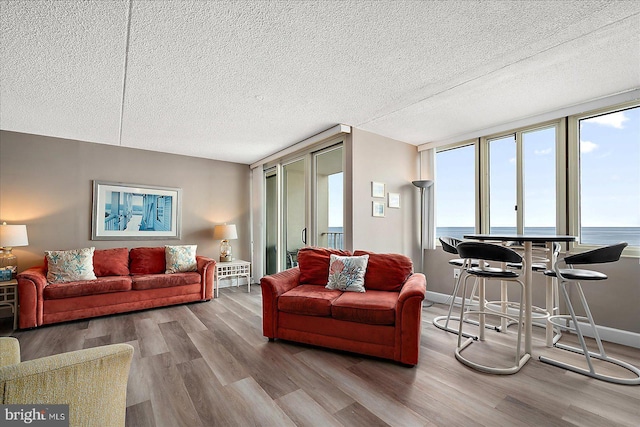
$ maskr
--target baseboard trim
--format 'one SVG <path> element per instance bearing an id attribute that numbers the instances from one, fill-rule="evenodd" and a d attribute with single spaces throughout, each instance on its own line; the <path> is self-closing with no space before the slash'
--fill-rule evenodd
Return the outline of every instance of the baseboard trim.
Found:
<path id="1" fill-rule="evenodd" d="M 632 332 L 598 325 L 597 330 L 600 337 L 603 341 L 640 349 L 640 334 Z M 426 298 L 428 300 L 436 303 L 449 304 L 451 296 L 449 295 L 431 291 L 427 291 Z M 579 325 L 583 334 L 588 337 L 593 337 L 593 333 L 589 324 L 581 323 Z M 456 296 L 456 304 L 461 304 L 461 298 Z M 537 321 L 537 323 L 542 323 L 542 321 Z"/>

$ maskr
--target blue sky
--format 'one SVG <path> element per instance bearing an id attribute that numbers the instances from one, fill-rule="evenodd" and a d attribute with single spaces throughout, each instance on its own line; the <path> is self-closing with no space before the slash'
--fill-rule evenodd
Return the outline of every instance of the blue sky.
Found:
<path id="1" fill-rule="evenodd" d="M 328 176 L 329 196 L 329 210 L 328 227 L 343 227 L 343 173 L 341 172 Z"/>
<path id="2" fill-rule="evenodd" d="M 640 106 L 633 109 L 581 121 L 581 171 L 582 205 L 581 216 L 582 226 L 640 226 Z"/>
<path id="3" fill-rule="evenodd" d="M 582 194 L 581 221 L 583 227 L 640 226 L 640 107 L 581 121 L 581 182 Z M 524 133 L 525 217 L 525 227 L 555 227 L 555 139 L 553 129 L 541 129 Z M 472 146 L 438 153 L 436 169 L 437 213 L 437 227 L 473 227 L 475 223 L 474 167 L 475 155 Z M 516 214 L 514 210 L 516 193 L 515 144 L 512 136 L 491 142 L 491 226 L 496 227 L 516 226 Z"/>

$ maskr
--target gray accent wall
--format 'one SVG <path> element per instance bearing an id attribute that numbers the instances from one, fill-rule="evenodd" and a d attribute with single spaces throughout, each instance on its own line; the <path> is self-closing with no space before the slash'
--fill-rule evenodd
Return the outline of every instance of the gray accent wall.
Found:
<path id="1" fill-rule="evenodd" d="M 29 267 L 43 264 L 44 250 L 62 250 L 93 246 L 97 248 L 133 247 L 190 244 L 198 244 L 197 254 L 218 259 L 220 242 L 212 239 L 214 225 L 226 222 L 237 224 L 239 239 L 231 241 L 235 258 L 250 260 L 250 169 L 248 165 L 106 145 L 6 131 L 0 131 L 0 220 L 12 224 L 27 224 L 29 246 L 14 249 L 21 272 Z M 182 231 L 180 240 L 110 241 L 91 241 L 92 180 L 97 180 L 182 188 Z"/>

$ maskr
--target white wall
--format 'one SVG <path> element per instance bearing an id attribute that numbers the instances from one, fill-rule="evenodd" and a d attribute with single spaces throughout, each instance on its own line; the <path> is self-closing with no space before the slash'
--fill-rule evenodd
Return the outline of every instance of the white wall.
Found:
<path id="1" fill-rule="evenodd" d="M 416 272 L 420 267 L 419 254 L 420 194 L 418 189 L 410 182 L 419 179 L 419 154 L 415 146 L 357 129 L 352 127 L 351 142 L 349 146 L 352 172 L 351 191 L 353 206 L 353 215 L 351 221 L 353 249 L 360 249 L 383 253 L 400 253 L 412 257 Z M 385 183 L 385 199 L 380 199 L 371 197 L 371 181 Z M 385 218 L 372 217 L 372 204 L 373 200 L 385 202 Z M 389 192 L 400 193 L 400 209 L 389 208 L 387 204 L 387 196 Z"/>

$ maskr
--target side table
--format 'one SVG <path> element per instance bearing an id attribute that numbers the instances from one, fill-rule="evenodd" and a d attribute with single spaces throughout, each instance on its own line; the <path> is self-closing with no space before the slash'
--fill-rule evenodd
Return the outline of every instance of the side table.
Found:
<path id="1" fill-rule="evenodd" d="M 214 283 L 214 290 L 216 299 L 219 295 L 219 284 L 221 279 L 235 277 L 236 279 L 236 286 L 239 286 L 239 278 L 244 276 L 247 280 L 248 292 L 250 292 L 251 278 L 251 262 L 240 260 L 235 260 L 228 262 L 217 262 Z"/>
<path id="2" fill-rule="evenodd" d="M 13 330 L 17 330 L 18 303 L 17 286 L 18 282 L 14 279 L 7 281 L 0 281 L 0 306 L 8 306 L 11 308 L 13 315 Z"/>

